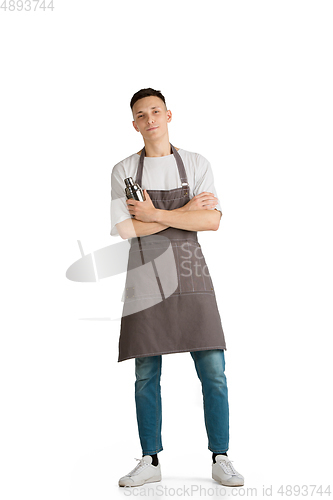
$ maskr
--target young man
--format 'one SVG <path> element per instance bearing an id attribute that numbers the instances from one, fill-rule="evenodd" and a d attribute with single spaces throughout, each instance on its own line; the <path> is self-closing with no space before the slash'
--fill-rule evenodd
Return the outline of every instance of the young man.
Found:
<path id="1" fill-rule="evenodd" d="M 133 95 L 130 104 L 133 116 L 133 127 L 143 136 L 144 148 L 115 165 L 111 177 L 111 234 L 130 240 L 130 246 L 119 346 L 119 361 L 135 358 L 135 398 L 138 428 L 142 451 L 142 458 L 134 469 L 119 480 L 119 486 L 136 486 L 161 480 L 161 471 L 157 453 L 163 450 L 161 438 L 161 394 L 160 383 L 162 355 L 178 352 L 190 352 L 202 386 L 205 422 L 208 439 L 208 449 L 213 453 L 212 478 L 225 486 L 243 486 L 244 478 L 235 469 L 227 455 L 229 444 L 229 407 L 224 355 L 226 346 L 212 281 L 197 236 L 197 231 L 218 230 L 222 214 L 214 184 L 210 163 L 199 154 L 176 148 L 169 141 L 168 127 L 173 115 L 167 108 L 164 97 L 159 90 L 142 89 Z M 126 199 L 124 178 L 132 177 L 143 189 L 145 201 Z"/>

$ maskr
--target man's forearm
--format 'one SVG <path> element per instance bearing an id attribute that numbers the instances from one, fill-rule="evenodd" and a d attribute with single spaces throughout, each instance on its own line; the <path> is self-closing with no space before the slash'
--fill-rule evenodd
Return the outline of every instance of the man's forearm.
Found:
<path id="1" fill-rule="evenodd" d="M 146 235 L 155 234 L 169 227 L 169 225 L 163 224 L 156 222 L 144 222 L 134 219 L 136 218 L 128 219 L 122 223 L 124 233 L 126 239 L 134 237 L 144 236 Z M 182 210 L 182 206 L 178 209 L 173 210 L 177 212 Z"/>
<path id="2" fill-rule="evenodd" d="M 157 233 L 169 227 L 169 226 L 154 222 L 143 222 L 132 218 L 128 224 L 126 236 L 129 238 L 148 235 Z"/>
<path id="3" fill-rule="evenodd" d="M 220 211 L 214 210 L 190 210 L 186 211 L 170 210 L 163 210 L 157 209 L 155 222 L 176 228 L 193 231 L 218 230 L 221 215 Z"/>
<path id="4" fill-rule="evenodd" d="M 123 239 L 127 239 L 135 237 L 143 236 L 157 233 L 167 228 L 168 226 L 153 222 L 144 222 L 137 220 L 133 218 L 129 218 L 122 222 L 117 224 L 117 229 L 119 234 Z"/>

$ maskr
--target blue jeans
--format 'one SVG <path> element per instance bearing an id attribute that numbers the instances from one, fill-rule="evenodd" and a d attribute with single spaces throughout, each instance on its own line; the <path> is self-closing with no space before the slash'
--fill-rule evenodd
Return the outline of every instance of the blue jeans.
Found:
<path id="1" fill-rule="evenodd" d="M 197 374 L 202 384 L 203 403 L 205 423 L 208 439 L 208 450 L 217 453 L 227 452 L 229 444 L 229 413 L 227 381 L 225 374 L 224 350 L 205 350 L 203 351 L 195 351 L 190 353 L 194 361 Z M 135 358 L 135 397 L 138 428 L 143 455 L 155 454 L 163 450 L 161 436 L 162 417 L 160 375 L 161 377 L 162 355 Z"/>

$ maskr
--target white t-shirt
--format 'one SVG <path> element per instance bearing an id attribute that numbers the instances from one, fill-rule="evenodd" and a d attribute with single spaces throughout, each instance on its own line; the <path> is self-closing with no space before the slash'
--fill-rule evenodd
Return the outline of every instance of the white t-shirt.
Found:
<path id="1" fill-rule="evenodd" d="M 126 202 L 125 187 L 124 179 L 131 176 L 135 182 L 140 156 L 136 153 L 115 164 L 112 170 L 111 177 L 111 230 L 110 234 L 113 236 L 120 236 L 115 225 L 125 220 L 132 217 L 128 210 Z M 176 161 L 175 156 L 171 154 L 160 157 L 145 157 L 142 176 L 142 183 L 141 188 L 148 190 L 169 190 L 181 187 L 181 181 Z M 200 154 L 187 151 L 180 148 L 178 151 L 183 161 L 190 189 L 189 194 L 190 199 L 203 192 L 209 192 L 214 194 L 218 198 L 214 183 L 213 175 L 211 166 L 207 159 Z M 218 204 L 214 207 L 222 213 L 219 198 Z"/>

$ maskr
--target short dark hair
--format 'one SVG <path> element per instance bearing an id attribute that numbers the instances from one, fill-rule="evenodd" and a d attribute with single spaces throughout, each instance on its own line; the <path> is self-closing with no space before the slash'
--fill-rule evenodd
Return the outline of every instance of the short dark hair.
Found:
<path id="1" fill-rule="evenodd" d="M 164 103 L 166 107 L 166 102 L 164 97 L 160 91 L 159 90 L 155 90 L 151 88 L 145 88 L 147 89 L 142 89 L 135 93 L 132 98 L 130 102 L 131 111 L 132 110 L 135 103 L 140 99 L 150 96 L 155 96 L 159 97 Z"/>

